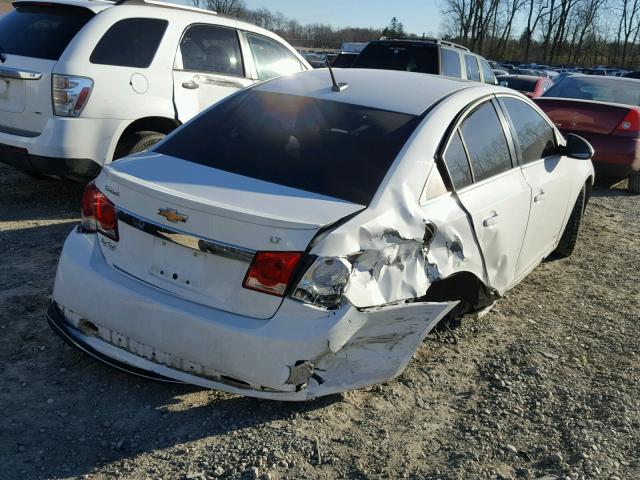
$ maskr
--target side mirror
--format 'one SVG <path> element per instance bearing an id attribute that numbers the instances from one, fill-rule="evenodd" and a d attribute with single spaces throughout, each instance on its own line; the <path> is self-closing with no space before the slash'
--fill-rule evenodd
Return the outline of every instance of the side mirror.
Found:
<path id="1" fill-rule="evenodd" d="M 569 132 L 566 136 L 567 143 L 565 152 L 567 156 L 581 160 L 590 160 L 595 153 L 593 148 L 587 140 L 580 136 Z"/>

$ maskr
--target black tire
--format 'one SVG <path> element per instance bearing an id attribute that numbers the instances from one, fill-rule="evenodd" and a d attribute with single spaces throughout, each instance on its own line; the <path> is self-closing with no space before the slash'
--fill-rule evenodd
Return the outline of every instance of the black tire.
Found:
<path id="1" fill-rule="evenodd" d="M 116 149 L 114 160 L 136 153 L 147 150 L 164 138 L 165 134 L 153 131 L 141 131 L 132 133 L 122 140 Z"/>
<path id="2" fill-rule="evenodd" d="M 628 178 L 628 189 L 631 193 L 640 194 L 640 174 L 631 174 Z"/>
<path id="3" fill-rule="evenodd" d="M 586 191 L 585 186 L 583 186 L 570 215 L 569 219 L 559 243 L 554 253 L 558 258 L 567 258 L 573 253 L 577 240 L 581 222 L 585 208 Z"/>

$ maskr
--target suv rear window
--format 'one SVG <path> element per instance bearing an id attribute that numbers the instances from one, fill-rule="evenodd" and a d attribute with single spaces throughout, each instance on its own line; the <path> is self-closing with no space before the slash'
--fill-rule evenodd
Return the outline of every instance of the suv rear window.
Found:
<path id="1" fill-rule="evenodd" d="M 90 63 L 97 64 L 141 68 L 147 68 L 151 64 L 168 24 L 167 20 L 147 18 L 128 18 L 117 22 L 109 28 L 97 44 L 90 57 Z"/>
<path id="2" fill-rule="evenodd" d="M 433 45 L 393 44 L 383 43 L 369 43 L 359 55 L 353 64 L 353 68 L 365 68 L 395 70 L 424 73 L 439 74 L 439 58 L 437 46 Z"/>
<path id="3" fill-rule="evenodd" d="M 249 90 L 233 96 L 217 106 L 208 110 L 184 126 L 157 147 L 157 152 L 203 165 L 252 178 L 341 199 L 363 205 L 368 205 L 398 153 L 419 122 L 419 117 L 361 106 L 292 95 Z"/>
<path id="4" fill-rule="evenodd" d="M 501 77 L 504 84 L 504 86 L 520 91 L 533 92 L 539 79 L 535 78 L 533 79 L 521 78 L 510 76 Z"/>
<path id="5" fill-rule="evenodd" d="M 0 47 L 4 53 L 28 57 L 52 60 L 58 60 L 67 46 L 77 33 L 94 15 L 91 11 L 87 9 L 60 5 L 47 6 L 25 5 L 18 5 L 16 9 L 0 18 Z"/>

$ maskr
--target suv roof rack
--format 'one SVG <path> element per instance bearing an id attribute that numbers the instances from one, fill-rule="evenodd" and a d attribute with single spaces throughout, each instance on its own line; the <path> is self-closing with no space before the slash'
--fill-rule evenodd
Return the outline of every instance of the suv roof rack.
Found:
<path id="1" fill-rule="evenodd" d="M 450 47 L 459 49 L 465 51 L 470 52 L 469 48 L 462 45 L 458 44 L 445 40 L 440 39 L 433 37 L 406 38 L 385 38 L 383 37 L 379 40 L 404 41 L 423 42 L 434 43 Z"/>
<path id="2" fill-rule="evenodd" d="M 152 6 L 157 7 L 191 11 L 207 14 L 217 15 L 217 11 L 210 10 L 179 4 L 166 2 L 155 0 L 116 0 L 114 6 L 125 5 Z"/>

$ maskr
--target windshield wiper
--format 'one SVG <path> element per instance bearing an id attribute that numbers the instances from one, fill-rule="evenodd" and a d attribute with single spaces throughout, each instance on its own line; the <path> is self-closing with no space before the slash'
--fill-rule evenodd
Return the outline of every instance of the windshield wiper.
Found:
<path id="1" fill-rule="evenodd" d="M 6 57 L 5 53 L 1 46 L 0 47 L 0 61 L 3 63 L 5 63 L 7 58 Z"/>

